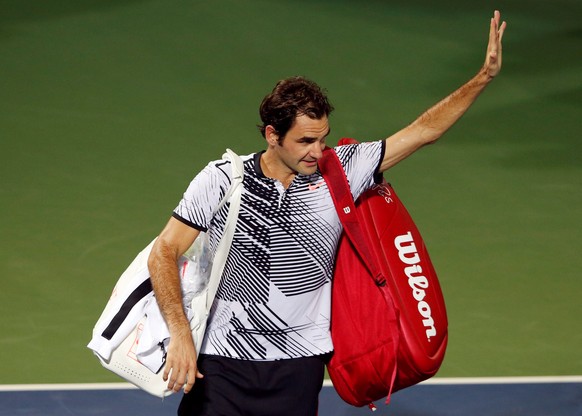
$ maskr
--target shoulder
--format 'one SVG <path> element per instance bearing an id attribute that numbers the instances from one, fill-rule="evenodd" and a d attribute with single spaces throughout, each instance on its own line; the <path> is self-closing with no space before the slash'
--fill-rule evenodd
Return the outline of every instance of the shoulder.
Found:
<path id="1" fill-rule="evenodd" d="M 369 163 L 373 166 L 377 166 L 383 158 L 385 150 L 385 143 L 384 139 L 379 141 L 344 144 L 336 146 L 334 149 L 343 166 L 347 168 L 355 164 L 365 164 Z"/>
<path id="2" fill-rule="evenodd" d="M 226 158 L 210 161 L 202 170 L 198 175 L 219 183 L 225 183 L 229 184 L 232 180 L 233 172 L 233 166 L 231 161 Z M 253 154 L 248 155 L 243 155 L 239 156 L 243 162 L 245 174 L 250 171 L 253 160 Z"/>

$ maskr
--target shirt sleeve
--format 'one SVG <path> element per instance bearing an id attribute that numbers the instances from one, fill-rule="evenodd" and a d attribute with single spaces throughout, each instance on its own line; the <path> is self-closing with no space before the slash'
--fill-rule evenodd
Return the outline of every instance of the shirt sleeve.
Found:
<path id="1" fill-rule="evenodd" d="M 379 168 L 385 152 L 385 140 L 380 141 L 366 142 L 355 144 L 337 146 L 335 150 L 344 168 L 351 190 L 354 200 L 355 200 L 365 191 L 382 180 L 382 174 L 378 173 Z"/>
<path id="2" fill-rule="evenodd" d="M 207 231 L 209 227 L 217 207 L 231 184 L 231 169 L 230 162 L 226 161 L 215 161 L 210 163 L 199 173 L 195 177 L 189 185 L 177 207 L 173 210 L 173 217 L 186 224 L 201 231 Z"/>

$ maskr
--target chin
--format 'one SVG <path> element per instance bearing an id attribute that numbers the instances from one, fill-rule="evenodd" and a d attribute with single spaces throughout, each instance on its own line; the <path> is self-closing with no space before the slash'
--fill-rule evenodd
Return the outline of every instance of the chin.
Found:
<path id="1" fill-rule="evenodd" d="M 317 170 L 317 167 L 315 167 L 311 169 L 304 169 L 300 172 L 302 175 L 309 176 L 315 174 Z"/>

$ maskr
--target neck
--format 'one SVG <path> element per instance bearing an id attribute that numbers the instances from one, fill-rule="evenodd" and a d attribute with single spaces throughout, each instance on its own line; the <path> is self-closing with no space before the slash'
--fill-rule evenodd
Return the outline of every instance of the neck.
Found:
<path id="1" fill-rule="evenodd" d="M 266 177 L 272 178 L 281 182 L 285 188 L 289 188 L 288 187 L 296 176 L 296 172 L 292 171 L 278 159 L 273 157 L 273 153 L 268 150 L 262 154 L 260 159 L 261 169 Z"/>

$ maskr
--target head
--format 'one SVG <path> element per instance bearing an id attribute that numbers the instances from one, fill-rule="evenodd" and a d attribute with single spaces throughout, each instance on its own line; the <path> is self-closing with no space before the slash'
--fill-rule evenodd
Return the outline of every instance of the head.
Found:
<path id="1" fill-rule="evenodd" d="M 258 126 L 263 137 L 265 137 L 265 133 L 267 126 L 272 126 L 279 138 L 279 144 L 281 144 L 290 128 L 291 128 L 297 117 L 303 115 L 315 120 L 325 118 L 333 111 L 333 107 L 329 102 L 326 93 L 315 83 L 303 77 L 297 76 L 278 81 L 272 92 L 263 99 L 259 110 L 262 124 Z"/>

